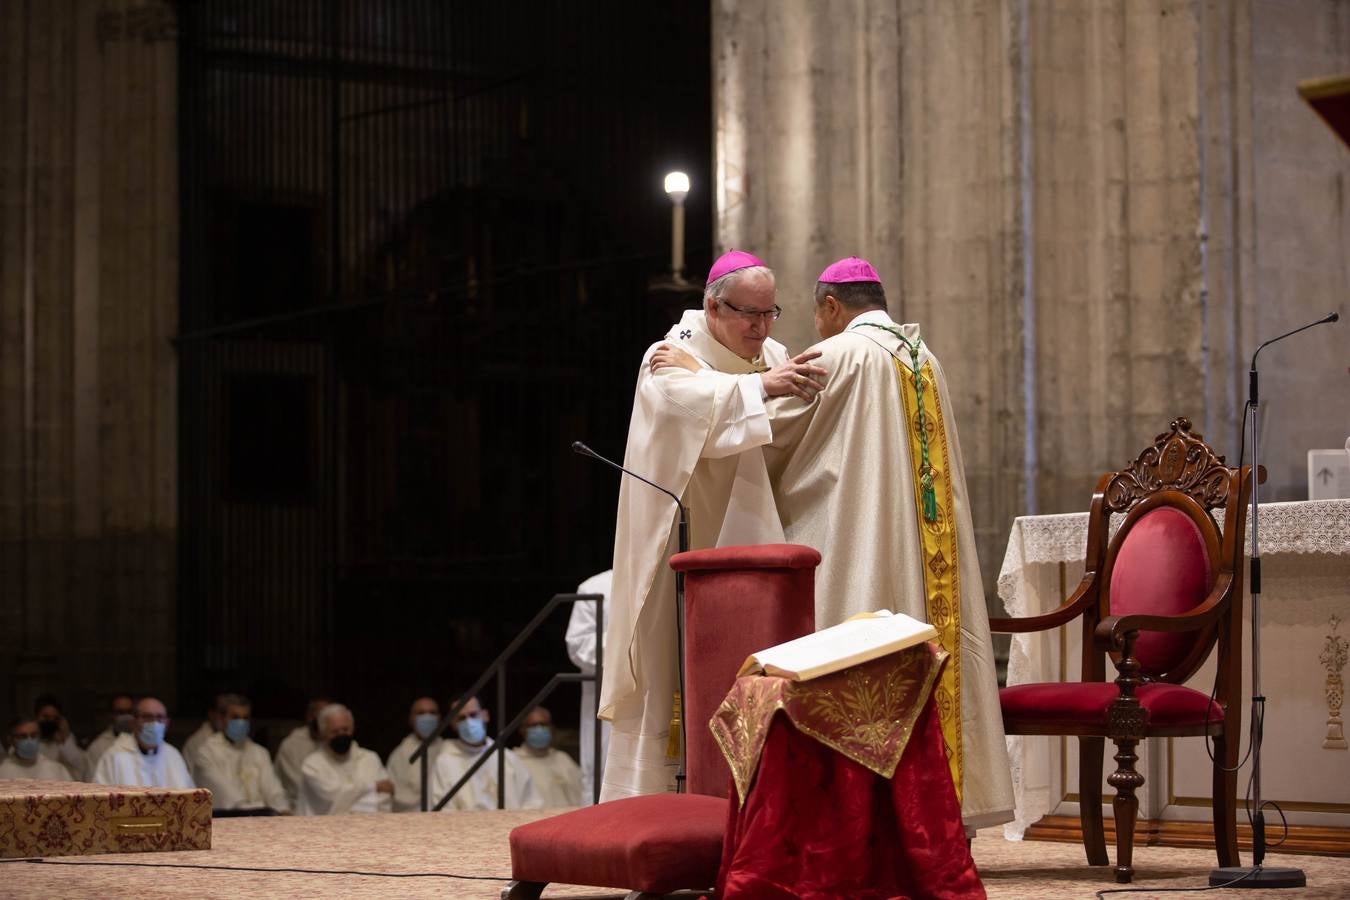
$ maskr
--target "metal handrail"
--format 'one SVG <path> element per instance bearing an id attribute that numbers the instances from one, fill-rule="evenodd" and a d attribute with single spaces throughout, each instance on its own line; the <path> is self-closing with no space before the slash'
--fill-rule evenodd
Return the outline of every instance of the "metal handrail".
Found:
<path id="1" fill-rule="evenodd" d="M 410 764 L 420 762 L 421 778 L 421 809 L 428 812 L 430 746 L 453 721 L 468 700 L 476 696 L 491 678 L 497 677 L 497 710 L 499 723 L 506 717 L 505 670 L 507 662 L 557 607 L 565 603 L 592 602 L 596 603 L 596 661 L 593 674 L 575 672 L 555 673 L 549 681 L 519 713 L 499 732 L 499 736 L 508 735 L 517 729 L 529 712 L 561 684 L 595 682 L 598 699 L 603 667 L 604 610 L 602 594 L 555 594 L 467 690 L 457 698 L 429 736 L 423 739 L 409 759 Z M 497 754 L 498 772 L 498 809 L 505 807 L 505 744 L 499 740 L 493 742 L 491 749 L 479 757 L 468 770 L 430 810 L 439 812 L 486 762 L 491 755 Z M 601 765 L 601 723 L 597 717 L 593 722 L 594 734 L 593 759 L 593 801 L 598 803 Z"/>

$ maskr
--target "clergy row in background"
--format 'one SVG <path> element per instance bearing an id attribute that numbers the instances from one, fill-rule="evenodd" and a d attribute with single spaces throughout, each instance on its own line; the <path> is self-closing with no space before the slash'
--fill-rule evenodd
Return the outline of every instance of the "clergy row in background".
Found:
<path id="1" fill-rule="evenodd" d="M 58 699 L 47 694 L 37 699 L 33 716 L 15 716 L 5 733 L 5 752 L 0 758 L 0 779 L 79 780 L 108 784 L 210 789 L 216 813 L 317 815 L 421 810 L 421 766 L 408 761 L 423 739 L 434 734 L 442 716 L 437 701 L 425 696 L 414 701 L 409 712 L 410 733 L 384 761 L 355 741 L 356 718 L 346 706 L 321 697 L 310 701 L 305 722 L 282 740 L 274 761 L 266 748 L 250 739 L 251 703 L 240 694 L 219 694 L 206 722 L 186 740 L 181 751 L 164 740 L 170 718 L 164 704 L 154 696 L 137 699 L 125 694 L 112 698 L 110 725 L 83 749 L 70 731 Z M 581 804 L 581 770 L 568 754 L 553 747 L 552 717 L 547 709 L 536 706 L 522 723 L 520 746 L 504 753 L 506 808 L 550 808 Z M 428 763 L 431 806 L 445 795 L 494 743 L 487 733 L 489 713 L 472 697 L 456 715 L 453 738 L 434 737 Z M 489 758 L 445 805 L 445 811 L 497 808 L 498 761 Z"/>

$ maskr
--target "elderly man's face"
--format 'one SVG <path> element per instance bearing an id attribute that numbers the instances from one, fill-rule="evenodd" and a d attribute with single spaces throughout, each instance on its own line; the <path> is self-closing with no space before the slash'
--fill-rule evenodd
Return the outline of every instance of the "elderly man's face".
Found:
<path id="1" fill-rule="evenodd" d="M 705 304 L 708 327 L 714 338 L 724 346 L 744 359 L 754 359 L 760 355 L 765 340 L 769 337 L 775 310 L 775 288 L 772 280 L 764 274 L 753 274 L 736 281 L 727 291 L 724 299 Z"/>
<path id="2" fill-rule="evenodd" d="M 354 735 L 354 722 L 350 713 L 344 711 L 330 715 L 321 722 L 321 740 L 326 741 L 337 735 Z"/>

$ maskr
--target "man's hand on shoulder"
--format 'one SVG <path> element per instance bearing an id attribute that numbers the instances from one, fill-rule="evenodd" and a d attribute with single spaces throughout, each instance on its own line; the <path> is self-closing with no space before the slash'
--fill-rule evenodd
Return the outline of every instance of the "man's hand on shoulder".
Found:
<path id="1" fill-rule="evenodd" d="M 817 394 L 825 388 L 823 380 L 828 374 L 824 368 L 809 362 L 821 356 L 821 350 L 808 350 L 760 375 L 767 396 L 772 397 L 793 394 L 808 402 L 812 402 Z"/>
<path id="2" fill-rule="evenodd" d="M 686 351 L 679 347 L 668 344 L 661 344 L 653 354 L 650 361 L 650 367 L 653 372 L 661 368 L 669 367 L 685 369 L 696 374 L 701 368 L 696 359 Z"/>

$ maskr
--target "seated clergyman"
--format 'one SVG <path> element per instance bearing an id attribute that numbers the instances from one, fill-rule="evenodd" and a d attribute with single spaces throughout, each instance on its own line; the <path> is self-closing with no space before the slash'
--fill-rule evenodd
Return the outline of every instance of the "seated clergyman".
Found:
<path id="1" fill-rule="evenodd" d="M 133 724 L 133 732 L 119 736 L 102 756 L 95 769 L 94 781 L 101 784 L 147 786 L 183 789 L 196 787 L 179 751 L 163 739 L 170 720 L 166 707 L 158 698 L 146 697 L 137 702 Z"/>
<path id="2" fill-rule="evenodd" d="M 198 749 L 195 773 L 197 784 L 212 791 L 212 809 L 230 811 L 260 811 L 289 812 L 291 808 L 289 797 L 276 776 L 268 750 L 251 740 L 251 702 L 237 693 L 222 696 L 222 729 L 206 739 Z"/>
<path id="3" fill-rule="evenodd" d="M 0 779 L 55 781 L 71 781 L 71 775 L 64 765 L 42 755 L 40 751 L 41 740 L 39 724 L 35 716 L 17 716 L 11 722 L 5 736 L 6 755 L 0 757 Z"/>
<path id="4" fill-rule="evenodd" d="M 297 812 L 303 815 L 327 815 L 347 813 L 375 813 L 390 812 L 394 786 L 378 756 L 373 751 L 360 747 L 354 739 L 355 725 L 354 717 L 348 708 L 340 704 L 330 704 L 318 713 L 320 747 L 304 760 Z"/>

